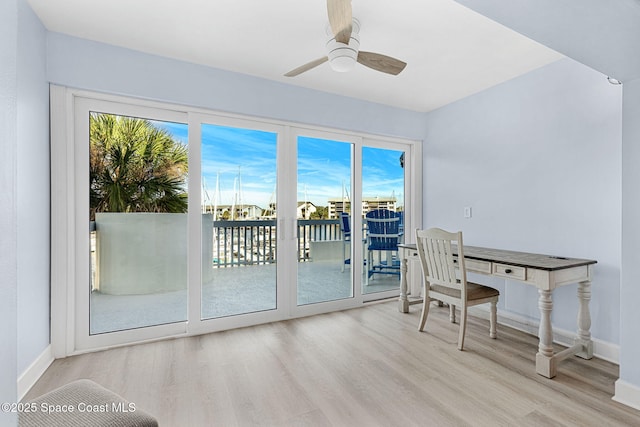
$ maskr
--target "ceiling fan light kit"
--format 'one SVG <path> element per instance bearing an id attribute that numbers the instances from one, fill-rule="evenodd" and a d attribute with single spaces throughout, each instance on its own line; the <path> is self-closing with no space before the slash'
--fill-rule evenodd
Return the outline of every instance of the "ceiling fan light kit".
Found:
<path id="1" fill-rule="evenodd" d="M 337 42 L 334 39 L 329 41 L 327 45 L 328 50 L 328 58 L 330 66 L 334 71 L 341 72 L 346 72 L 353 69 L 357 61 L 358 51 L 357 47 L 353 47 L 354 42 L 351 42 L 347 45 L 343 43 Z M 355 44 L 359 46 L 359 42 Z"/>
<path id="2" fill-rule="evenodd" d="M 327 56 L 330 65 L 333 70 L 339 72 L 347 72 L 354 68 L 357 61 L 360 44 L 359 37 L 357 30 L 359 30 L 359 25 L 356 25 L 357 21 L 354 19 L 353 31 L 350 36 L 349 45 L 335 40 L 335 37 L 331 38 L 327 43 Z M 330 31 L 330 27 L 328 27 L 328 31 Z"/>

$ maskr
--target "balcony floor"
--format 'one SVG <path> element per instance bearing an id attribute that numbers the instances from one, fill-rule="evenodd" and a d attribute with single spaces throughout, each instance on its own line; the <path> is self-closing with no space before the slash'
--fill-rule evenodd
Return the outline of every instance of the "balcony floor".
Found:
<path id="1" fill-rule="evenodd" d="M 216 318 L 272 309 L 276 309 L 276 264 L 268 265 L 250 266 L 212 269 L 213 279 L 202 286 L 202 319 Z M 141 295 L 109 295 L 98 292 L 91 292 L 91 334 L 95 334 L 177 322 L 187 321 L 187 290 Z M 298 304 L 303 305 L 352 297 L 352 290 L 350 282 L 351 271 L 348 266 L 343 273 L 339 262 L 300 262 L 298 266 Z M 366 295 L 399 288 L 399 280 L 397 275 L 375 274 L 362 289 Z M 357 286 L 363 281 L 357 280 Z"/>

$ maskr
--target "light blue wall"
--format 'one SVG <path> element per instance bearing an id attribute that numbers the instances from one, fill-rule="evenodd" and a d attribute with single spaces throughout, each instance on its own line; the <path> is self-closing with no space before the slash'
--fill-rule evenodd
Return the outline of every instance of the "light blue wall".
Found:
<path id="1" fill-rule="evenodd" d="M 420 139 L 424 136 L 423 114 L 302 88 L 258 78 L 165 58 L 51 32 L 48 36 L 48 77 L 51 82 L 65 86 L 163 101 L 259 117 L 269 118 L 383 135 Z"/>
<path id="2" fill-rule="evenodd" d="M 640 271 L 638 267 L 640 263 L 640 166 L 640 99 L 640 78 L 624 83 L 623 103 L 624 107 L 623 120 L 623 140 L 622 161 L 623 181 L 622 190 L 623 198 L 622 221 L 622 284 L 620 310 L 621 328 L 621 348 L 620 379 L 634 385 L 640 390 L 640 310 L 637 305 L 640 300 Z"/>
<path id="3" fill-rule="evenodd" d="M 19 1 L 18 21 L 17 94 L 18 98 L 17 113 L 17 188 L 18 248 L 17 252 L 18 274 L 18 376 L 48 347 L 50 336 L 49 317 L 50 309 L 50 213 L 49 102 L 49 87 L 46 77 L 46 30 L 26 1 Z"/>
<path id="4" fill-rule="evenodd" d="M 433 112 L 427 115 L 428 129 L 424 144 L 424 225 L 464 231 L 466 244 L 501 248 L 597 260 L 592 289 L 592 336 L 615 345 L 619 343 L 619 303 L 620 289 L 622 88 L 609 84 L 604 75 L 570 59 L 564 59 Z M 500 307 L 525 318 L 539 319 L 536 288 L 497 281 L 502 292 Z M 571 286 L 554 291 L 553 327 L 575 332 L 577 307 L 576 288 Z M 464 219 L 464 206 L 472 206 L 472 218 Z"/>
<path id="5" fill-rule="evenodd" d="M 17 334 L 17 262 L 16 251 L 17 245 L 16 186 L 17 140 L 17 81 L 16 74 L 18 22 L 17 0 L 0 1 L 0 153 L 0 180 L 2 187 L 0 194 L 0 325 L 2 325 L 2 339 L 0 347 L 0 402 L 15 402 L 17 398 Z M 0 425 L 11 425 L 16 423 L 15 414 L 0 412 Z"/>

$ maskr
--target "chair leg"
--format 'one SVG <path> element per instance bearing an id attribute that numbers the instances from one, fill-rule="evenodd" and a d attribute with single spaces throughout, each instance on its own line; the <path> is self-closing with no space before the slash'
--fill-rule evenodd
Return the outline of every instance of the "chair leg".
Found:
<path id="1" fill-rule="evenodd" d="M 467 318 L 467 311 L 466 306 L 463 305 L 461 308 L 460 321 L 460 326 L 458 342 L 458 350 L 462 351 L 463 349 L 464 340 L 466 328 Z"/>
<path id="2" fill-rule="evenodd" d="M 451 304 L 449 304 L 449 308 L 450 314 L 449 312 L 450 321 L 451 323 L 455 323 L 456 319 L 455 309 L 455 305 Z"/>
<path id="3" fill-rule="evenodd" d="M 496 328 L 497 320 L 497 301 L 491 301 L 490 310 L 490 332 L 489 334 L 491 338 L 495 339 L 497 336 Z"/>
<path id="4" fill-rule="evenodd" d="M 430 299 L 426 290 L 425 291 L 424 289 L 423 294 L 425 294 L 423 298 L 423 304 L 422 311 L 419 324 L 419 332 L 423 331 L 427 318 L 429 310 L 430 303 Z"/>

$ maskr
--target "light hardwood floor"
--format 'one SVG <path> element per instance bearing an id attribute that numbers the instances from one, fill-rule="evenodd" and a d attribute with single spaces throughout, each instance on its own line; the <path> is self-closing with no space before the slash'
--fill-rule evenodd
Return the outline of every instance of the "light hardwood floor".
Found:
<path id="1" fill-rule="evenodd" d="M 640 412 L 611 401 L 619 367 L 601 360 L 566 359 L 560 366 L 558 376 L 550 380 L 536 374 L 534 363 L 537 341 L 536 337 L 499 325 L 497 341 L 488 337 L 488 321 L 470 316 L 464 352 L 458 351 L 456 346 L 458 327 L 448 322 L 448 308 L 432 306 L 424 333 L 417 332 L 419 310 L 414 308 L 409 314 L 398 313 L 396 300 L 356 309 L 200 336 L 170 340 L 115 349 L 56 360 L 27 395 L 27 400 L 76 379 L 89 378 L 116 392 L 156 417 L 162 426 L 579 426 L 640 426 Z"/>

